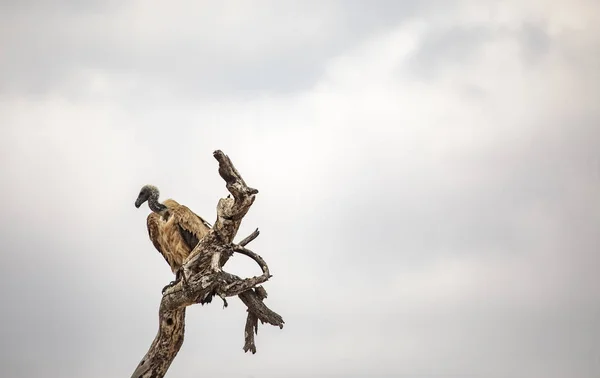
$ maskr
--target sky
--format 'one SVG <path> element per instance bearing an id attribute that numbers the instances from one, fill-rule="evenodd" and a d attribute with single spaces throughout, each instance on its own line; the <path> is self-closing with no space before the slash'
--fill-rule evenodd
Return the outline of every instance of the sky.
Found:
<path id="1" fill-rule="evenodd" d="M 284 317 L 286 327 L 259 326 L 256 355 L 242 352 L 246 307 L 235 297 L 224 310 L 219 302 L 187 308 L 185 343 L 168 372 L 167 377 L 228 377 L 585 378 L 600 377 L 600 109 L 600 3 L 594 0 L 298 1 L 0 1 L 0 217 L 2 310 L 0 314 L 0 377 L 129 377 L 155 337 L 162 289 L 174 276 L 147 236 L 148 206 L 133 207 L 140 188 L 147 183 L 159 187 L 162 199 L 173 198 L 213 223 L 218 199 L 228 194 L 211 153 L 219 148 L 228 154 L 248 184 L 260 191 L 238 234 L 238 241 L 258 227 L 262 235 L 248 246 L 267 260 L 274 278 L 265 284 L 268 305 Z M 260 274 L 257 265 L 241 256 L 230 260 L 224 270 L 243 276 Z"/>

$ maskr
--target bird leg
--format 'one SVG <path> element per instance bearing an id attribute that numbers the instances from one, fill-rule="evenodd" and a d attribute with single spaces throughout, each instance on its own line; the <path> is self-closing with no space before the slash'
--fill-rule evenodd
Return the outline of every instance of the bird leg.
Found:
<path id="1" fill-rule="evenodd" d="M 223 303 L 223 308 L 224 308 L 228 307 L 228 303 L 225 297 L 220 295 L 218 296 L 222 299 Z"/>
<path id="2" fill-rule="evenodd" d="M 173 280 L 175 281 L 171 281 L 170 283 L 163 287 L 162 292 L 163 296 L 167 290 L 172 287 L 179 283 L 179 280 Z"/>
<path id="3" fill-rule="evenodd" d="M 181 281 L 183 281 L 183 285 L 184 289 L 186 288 L 188 283 L 187 280 L 184 270 L 183 266 L 176 271 L 175 275 L 176 277 L 174 281 L 172 281 L 168 284 L 162 289 L 162 295 L 169 288 L 175 285 Z"/>
<path id="4" fill-rule="evenodd" d="M 172 287 L 178 283 L 178 282 L 176 279 L 175 281 L 171 281 L 170 283 L 163 287 L 162 292 L 163 296 L 164 295 L 166 290 Z"/>
<path id="5" fill-rule="evenodd" d="M 187 278 L 185 272 L 184 266 L 182 266 L 177 270 L 176 275 L 176 279 L 177 281 L 182 280 L 184 288 L 185 287 L 187 287 L 188 283 Z"/>

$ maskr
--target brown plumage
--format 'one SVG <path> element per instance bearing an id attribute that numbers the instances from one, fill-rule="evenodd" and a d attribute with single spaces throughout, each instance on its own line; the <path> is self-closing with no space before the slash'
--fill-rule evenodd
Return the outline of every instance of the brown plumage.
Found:
<path id="1" fill-rule="evenodd" d="M 185 259 L 205 235 L 209 232 L 211 225 L 188 208 L 172 199 L 165 200 L 162 204 L 158 202 L 159 192 L 157 188 L 147 184 L 142 189 L 135 204 L 139 208 L 147 199 L 149 207 L 152 211 L 147 218 L 147 228 L 150 239 L 155 247 L 163 256 L 176 276 L 176 282 L 180 277 L 180 269 Z"/>

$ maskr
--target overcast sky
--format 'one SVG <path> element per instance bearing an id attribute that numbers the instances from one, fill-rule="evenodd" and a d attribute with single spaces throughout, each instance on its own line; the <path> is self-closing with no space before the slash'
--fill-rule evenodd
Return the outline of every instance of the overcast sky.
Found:
<path id="1" fill-rule="evenodd" d="M 148 206 L 133 207 L 140 187 L 149 183 L 160 187 L 162 199 L 174 198 L 213 223 L 218 198 L 228 195 L 211 152 L 219 148 L 229 155 L 248 184 L 260 191 L 239 232 L 238 241 L 259 226 L 262 235 L 249 246 L 267 260 L 274 277 L 266 284 L 268 305 L 285 318 L 285 328 L 260 325 L 256 355 L 242 353 L 246 308 L 234 297 L 226 310 L 217 302 L 188 309 L 185 342 L 167 377 L 372 377 L 591 378 L 600 376 L 600 189 L 600 4 L 595 0 L 433 1 L 53 1 L 0 1 L 0 218 L 2 306 L 0 313 L 0 377 L 129 377 L 156 335 L 161 288 L 174 277 L 147 237 Z M 258 267 L 238 256 L 225 269 L 240 275 L 257 275 Z"/>

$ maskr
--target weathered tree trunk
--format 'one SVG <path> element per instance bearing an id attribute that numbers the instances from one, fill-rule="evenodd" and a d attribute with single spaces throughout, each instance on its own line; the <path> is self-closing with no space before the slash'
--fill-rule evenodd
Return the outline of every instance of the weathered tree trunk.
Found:
<path id="1" fill-rule="evenodd" d="M 245 340 L 244 351 L 255 353 L 254 335 L 257 331 L 258 320 L 283 328 L 284 321 L 281 316 L 269 309 L 263 302 L 267 295 L 263 287 L 257 286 L 271 278 L 266 262 L 259 256 L 244 247 L 259 235 L 257 230 L 238 244 L 233 244 L 233 240 L 236 235 L 243 218 L 253 203 L 258 190 L 248 187 L 227 156 L 217 149 L 213 154 L 219 164 L 219 174 L 225 180 L 227 189 L 233 197 L 221 198 L 217 206 L 217 220 L 211 230 L 196 246 L 184 264 L 182 280 L 165 291 L 159 307 L 159 327 L 158 332 L 148 351 L 133 373 L 131 378 L 163 378 L 183 343 L 185 327 L 185 307 L 198 303 L 209 303 L 215 295 L 221 297 L 226 305 L 225 298 L 237 295 L 248 308 L 248 315 L 245 330 Z M 264 273 L 260 276 L 243 279 L 223 271 L 222 267 L 234 253 L 240 253 L 252 258 L 259 264 Z"/>

